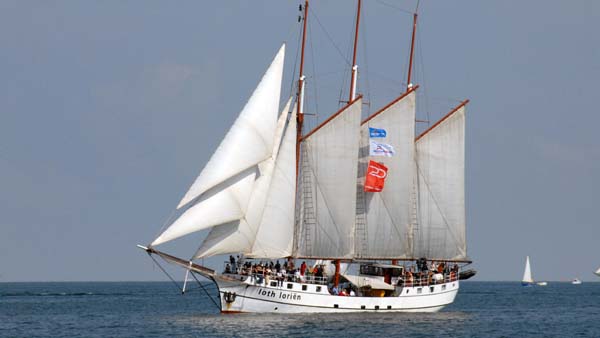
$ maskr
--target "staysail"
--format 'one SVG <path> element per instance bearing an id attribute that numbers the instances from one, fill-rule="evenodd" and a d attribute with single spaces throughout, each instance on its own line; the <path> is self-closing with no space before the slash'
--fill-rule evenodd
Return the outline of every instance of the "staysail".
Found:
<path id="1" fill-rule="evenodd" d="M 310 133 L 306 135 L 301 144 L 301 153 L 299 181 L 299 222 L 295 236 L 295 255 L 301 257 L 330 258 L 351 258 L 354 253 L 354 213 L 356 193 L 357 161 L 358 154 L 362 98 L 359 97 L 334 115 Z"/>
<path id="2" fill-rule="evenodd" d="M 414 252 L 414 257 L 423 257 L 445 259 L 466 259 L 466 236 L 464 180 L 465 160 L 464 152 L 465 146 L 465 102 L 420 136 L 416 142 L 416 160 L 418 203 L 418 223 L 415 227 Z"/>
<path id="3" fill-rule="evenodd" d="M 236 222 L 220 225 L 212 228 L 208 235 L 198 250 L 194 257 L 198 258 L 228 253 L 241 252 L 246 254 L 251 252 L 260 226 L 269 194 L 283 133 L 286 125 L 287 117 L 291 102 L 291 97 L 280 115 L 275 134 L 274 148 L 272 152 L 272 156 L 258 165 L 260 173 L 254 183 L 250 199 L 248 203 L 248 207 L 242 218 Z"/>
<path id="4" fill-rule="evenodd" d="M 247 256 L 266 258 L 289 257 L 292 253 L 295 204 L 296 178 L 296 108 L 294 107 L 290 115 L 289 120 L 276 161 L 271 184 L 267 198 L 259 229 L 251 253 Z"/>
<path id="5" fill-rule="evenodd" d="M 285 46 L 283 44 L 270 66 L 224 139 L 179 204 L 178 209 L 187 204 L 209 189 L 242 171 L 261 162 L 270 156 L 273 146 L 275 126 L 279 109 L 279 103 L 284 61 Z"/>
<path id="6" fill-rule="evenodd" d="M 415 94 L 414 90 L 402 95 L 385 108 L 368 119 L 361 125 L 361 142 L 357 193 L 356 242 L 356 258 L 403 258 L 412 257 L 409 242 L 409 235 L 411 219 L 414 178 L 414 137 L 415 115 Z M 364 186 L 367 165 L 370 160 L 384 164 L 388 169 L 385 179 L 385 188 L 379 192 L 365 192 Z M 369 143 L 371 136 L 376 140 L 393 146 L 395 153 L 392 157 L 369 156 Z"/>
<path id="7" fill-rule="evenodd" d="M 220 145 L 187 193 L 179 204 L 177 208 L 188 207 L 151 245 L 158 245 L 185 235 L 220 224 L 229 224 L 244 217 L 258 170 L 257 164 L 271 157 L 274 143 L 284 59 L 285 45 L 283 45 L 276 56 L 254 92 Z"/>

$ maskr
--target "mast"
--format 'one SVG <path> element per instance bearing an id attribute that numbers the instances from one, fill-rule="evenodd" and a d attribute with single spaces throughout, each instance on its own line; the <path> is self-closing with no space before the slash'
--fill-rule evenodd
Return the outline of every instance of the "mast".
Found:
<path id="1" fill-rule="evenodd" d="M 407 82 L 407 89 L 409 89 L 412 87 L 411 80 L 412 70 L 413 60 L 414 50 L 415 40 L 415 36 L 417 25 L 417 13 L 415 12 L 413 16 L 413 26 L 411 44 L 409 63 L 408 75 Z"/>
<path id="2" fill-rule="evenodd" d="M 296 178 L 298 175 L 298 169 L 300 154 L 300 143 L 302 136 L 304 113 L 303 109 L 304 105 L 304 95 L 305 77 L 303 72 L 304 64 L 305 47 L 306 37 L 307 20 L 308 8 L 309 5 L 308 0 L 305 0 L 304 8 L 302 40 L 300 65 L 298 85 L 297 100 L 297 127 L 296 150 Z M 300 4 L 300 10 L 302 10 L 302 6 Z"/>
<path id="3" fill-rule="evenodd" d="M 353 54 L 352 69 L 350 89 L 349 96 L 349 101 L 353 102 L 356 96 L 357 76 L 357 69 L 358 67 L 356 62 L 357 52 L 357 47 L 359 31 L 359 27 L 361 7 L 361 0 L 358 0 L 357 8 L 356 23 L 354 43 L 353 50 Z"/>

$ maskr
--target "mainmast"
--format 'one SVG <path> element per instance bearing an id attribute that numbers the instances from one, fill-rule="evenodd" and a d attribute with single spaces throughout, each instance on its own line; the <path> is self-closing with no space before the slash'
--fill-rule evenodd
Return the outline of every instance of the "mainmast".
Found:
<path id="1" fill-rule="evenodd" d="M 298 85 L 297 100 L 297 128 L 296 151 L 296 178 L 298 175 L 298 166 L 300 155 L 300 142 L 302 137 L 304 114 L 303 107 L 304 109 L 304 97 L 305 77 L 303 72 L 304 64 L 305 47 L 306 37 L 307 20 L 308 8 L 309 5 L 308 0 L 305 0 L 304 8 L 300 4 L 300 10 L 304 10 L 303 18 L 303 27 L 302 38 L 301 55 L 299 75 Z"/>
<path id="2" fill-rule="evenodd" d="M 409 66 L 407 80 L 407 93 L 413 89 L 413 85 L 411 81 L 412 70 L 413 66 L 414 49 L 415 43 L 415 39 L 417 24 L 417 19 L 418 15 L 417 13 L 418 7 L 417 3 L 417 8 L 413 16 L 413 27 L 412 32 L 410 53 L 409 62 Z M 411 247 L 410 251 L 414 253 L 413 249 L 414 237 L 414 224 L 411 223 L 408 231 L 410 247 Z M 392 260 L 392 264 L 397 264 L 398 260 Z"/>
<path id="3" fill-rule="evenodd" d="M 357 47 L 359 31 L 360 16 L 361 8 L 361 0 L 358 0 L 356 19 L 355 37 L 354 39 L 353 54 L 352 69 L 350 89 L 349 96 L 349 102 L 353 102 L 356 97 L 357 75 L 357 69 L 358 67 L 356 62 L 357 52 Z"/>

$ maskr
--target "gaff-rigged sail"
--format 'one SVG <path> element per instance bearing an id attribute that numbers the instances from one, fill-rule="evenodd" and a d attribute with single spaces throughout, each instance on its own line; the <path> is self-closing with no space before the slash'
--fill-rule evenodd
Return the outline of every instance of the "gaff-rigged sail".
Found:
<path id="1" fill-rule="evenodd" d="M 414 257 L 426 257 L 452 260 L 466 259 L 466 239 L 464 179 L 465 167 L 465 107 L 463 103 L 417 140 L 416 145 L 416 162 L 418 193 L 418 202 L 419 216 L 414 245 Z"/>
<path id="2" fill-rule="evenodd" d="M 295 236 L 295 256 L 322 258 L 352 258 L 354 253 L 354 237 L 355 209 L 357 166 L 362 98 L 359 98 L 331 117 L 328 121 L 306 136 L 301 145 L 301 153 L 299 181 L 299 222 Z"/>
<path id="3" fill-rule="evenodd" d="M 274 148 L 272 152 L 272 156 L 259 164 L 259 174 L 254 184 L 249 202 L 248 207 L 242 218 L 236 222 L 220 225 L 213 227 L 193 258 L 198 258 L 228 253 L 237 253 L 241 252 L 247 254 L 251 253 L 260 228 L 262 225 L 265 212 L 269 201 L 270 195 L 274 191 L 270 189 L 277 172 L 276 170 L 277 162 L 281 160 L 280 154 L 282 138 L 285 128 L 289 109 L 291 102 L 291 97 L 287 103 L 279 118 L 275 135 Z M 290 172 L 294 174 L 294 166 Z M 293 147 L 291 151 L 295 154 Z M 286 154 L 288 159 L 290 154 Z M 293 191 L 292 193 L 292 203 L 293 201 Z M 285 226 L 284 223 L 279 226 Z"/>
<path id="4" fill-rule="evenodd" d="M 195 203 L 182 213 L 151 245 L 158 245 L 185 235 L 217 225 L 235 221 L 244 216 L 257 173 L 257 164 L 272 156 L 280 94 L 285 46 L 283 44 L 276 56 L 254 92 L 229 131 L 205 167 L 180 203 L 178 208 L 189 204 L 193 199 Z"/>
<path id="5" fill-rule="evenodd" d="M 359 168 L 356 227 L 356 258 L 401 258 L 412 257 L 409 242 L 409 235 L 413 204 L 414 166 L 415 91 L 411 91 L 401 97 L 383 110 L 375 114 L 361 125 L 361 144 L 359 160 Z M 388 169 L 383 190 L 379 192 L 365 192 L 364 187 L 366 169 L 369 160 L 383 163 Z M 389 144 L 396 150 L 393 157 L 369 156 L 369 148 L 370 132 L 369 128 L 382 129 L 385 136 L 377 136 L 376 140 Z"/>

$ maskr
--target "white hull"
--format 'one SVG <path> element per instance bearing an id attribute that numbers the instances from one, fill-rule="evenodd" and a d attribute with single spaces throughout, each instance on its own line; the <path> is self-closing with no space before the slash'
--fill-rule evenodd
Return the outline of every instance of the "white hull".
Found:
<path id="1" fill-rule="evenodd" d="M 260 285 L 253 283 L 251 278 L 241 281 L 215 276 L 214 280 L 218 285 L 221 304 L 221 312 L 226 313 L 239 313 L 243 312 L 254 313 L 331 313 L 358 312 L 436 312 L 454 301 L 459 288 L 459 280 L 435 285 L 407 287 L 398 287 L 396 291 L 399 296 L 381 297 L 337 296 L 329 294 L 326 285 L 322 285 L 319 293 L 316 288 L 320 285 L 285 282 L 280 286 Z M 303 285 L 307 289 L 302 291 Z M 291 290 L 287 286 L 291 284 Z"/>

